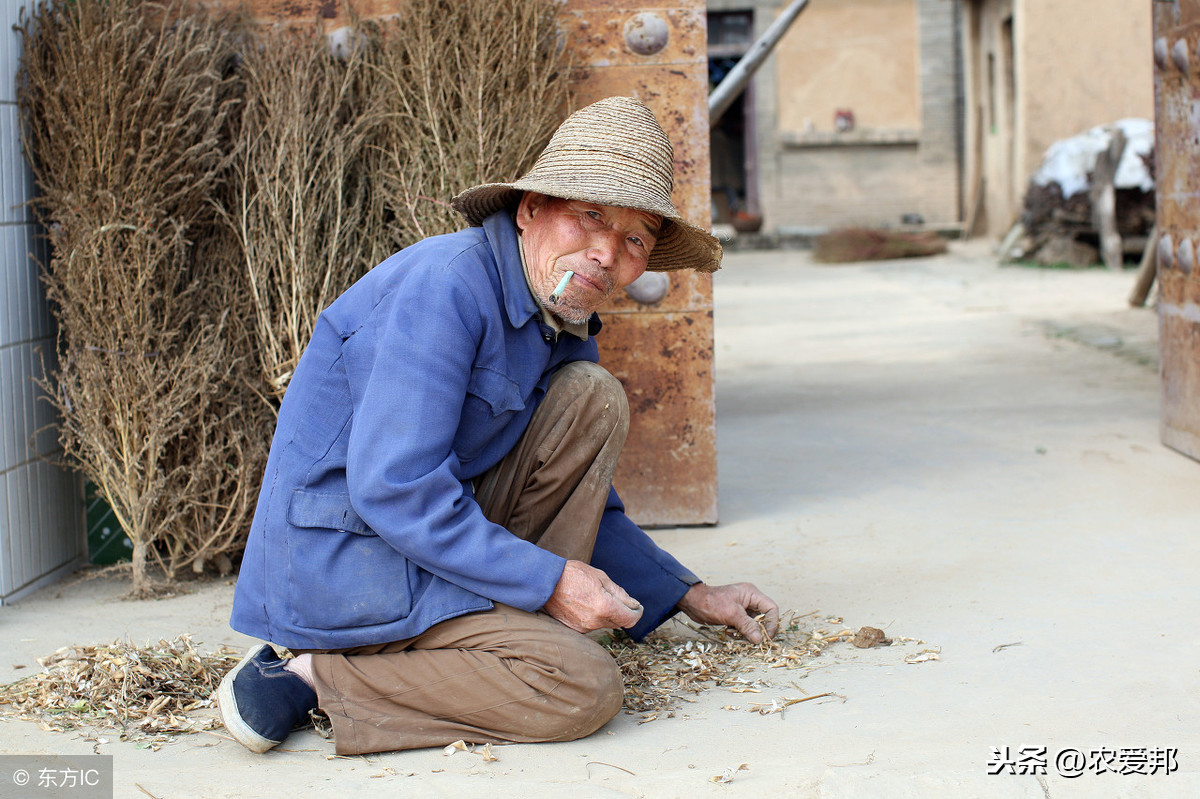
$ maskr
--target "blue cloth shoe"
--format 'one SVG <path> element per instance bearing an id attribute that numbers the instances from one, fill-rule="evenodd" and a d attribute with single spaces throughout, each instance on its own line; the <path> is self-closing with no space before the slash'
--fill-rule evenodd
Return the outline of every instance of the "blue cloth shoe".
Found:
<path id="1" fill-rule="evenodd" d="M 294 728 L 308 724 L 310 711 L 318 709 L 317 694 L 298 676 L 284 669 L 285 661 L 279 658 L 269 644 L 263 644 L 252 649 L 223 679 L 218 688 L 218 701 L 224 726 L 237 741 L 255 753 L 262 753 L 282 742 Z"/>

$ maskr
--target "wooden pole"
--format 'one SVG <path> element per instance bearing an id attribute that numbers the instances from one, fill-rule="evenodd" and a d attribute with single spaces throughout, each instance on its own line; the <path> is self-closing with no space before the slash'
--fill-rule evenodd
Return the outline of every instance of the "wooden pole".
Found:
<path id="1" fill-rule="evenodd" d="M 767 30 L 750 48 L 709 96 L 710 128 L 715 127 L 729 107 L 744 89 L 759 67 L 808 3 L 808 0 L 794 0 L 770 26 Z"/>
<path id="2" fill-rule="evenodd" d="M 1157 227 L 1153 226 L 1147 238 L 1134 288 L 1129 298 L 1130 307 L 1144 307 L 1156 277 L 1157 265 Z"/>
<path id="3" fill-rule="evenodd" d="M 1098 155 L 1093 175 L 1091 193 L 1093 219 L 1099 234 L 1100 250 L 1103 262 L 1111 270 L 1122 269 L 1124 253 L 1115 217 L 1115 188 L 1113 183 L 1116 171 L 1126 146 L 1126 139 L 1123 132 L 1118 128 L 1114 128 L 1108 149 Z"/>

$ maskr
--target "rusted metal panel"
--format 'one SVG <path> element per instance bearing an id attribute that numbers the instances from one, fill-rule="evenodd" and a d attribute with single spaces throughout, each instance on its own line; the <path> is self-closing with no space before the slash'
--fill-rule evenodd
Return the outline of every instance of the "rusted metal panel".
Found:
<path id="1" fill-rule="evenodd" d="M 244 0 L 197 0 L 193 5 L 214 12 L 236 12 L 240 10 L 256 23 L 263 24 L 323 20 L 327 26 L 336 27 L 335 20 L 346 20 L 345 11 L 338 3 L 325 0 Z"/>
<path id="2" fill-rule="evenodd" d="M 1171 24 L 1178 25 L 1188 25 L 1200 21 L 1200 0 L 1163 0 L 1158 0 L 1156 6 L 1170 5 L 1175 7 L 1161 9 L 1165 13 L 1164 16 L 1170 19 Z M 1156 7 L 1156 14 L 1161 10 Z"/>
<path id="3" fill-rule="evenodd" d="M 560 15 L 562 29 L 567 38 L 569 49 L 578 62 L 598 67 L 630 65 L 641 67 L 654 64 L 704 63 L 708 49 L 705 5 L 684 2 L 652 3 L 607 2 L 594 0 L 571 0 L 564 7 Z"/>
<path id="4" fill-rule="evenodd" d="M 1154 45 L 1156 114 L 1156 189 L 1158 242 L 1159 318 L 1162 388 L 1161 437 L 1164 444 L 1200 460 L 1200 273 L 1197 262 L 1200 243 L 1200 112 L 1200 0 L 1181 0 L 1175 3 L 1155 2 L 1154 7 L 1155 40 Z"/>
<path id="5" fill-rule="evenodd" d="M 601 311 L 606 327 L 599 339 L 602 363 L 623 381 L 630 399 L 631 429 L 615 481 L 633 519 L 646 526 L 702 524 L 717 522 L 717 486 L 713 373 L 712 278 L 690 272 L 670 274 L 670 288 L 662 301 L 652 306 L 640 304 L 623 294 Z M 576 107 L 610 95 L 637 96 L 653 110 L 672 141 L 675 153 L 676 182 L 673 200 L 683 216 L 693 223 L 707 228 L 711 220 L 707 94 L 708 89 L 706 7 L 704 2 L 614 2 L 610 0 L 569 0 L 560 16 L 567 46 L 577 66 L 573 74 Z"/>
<path id="6" fill-rule="evenodd" d="M 717 521 L 713 376 L 713 339 L 712 316 L 711 312 L 629 313 L 607 316 L 603 337 L 610 340 L 601 361 L 625 384 L 631 411 L 630 432 L 615 481 L 616 488 L 639 523 L 650 527 Z"/>

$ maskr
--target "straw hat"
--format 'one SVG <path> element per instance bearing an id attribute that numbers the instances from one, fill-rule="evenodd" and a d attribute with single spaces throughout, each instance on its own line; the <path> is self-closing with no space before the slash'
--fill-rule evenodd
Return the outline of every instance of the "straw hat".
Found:
<path id="1" fill-rule="evenodd" d="M 610 97 L 576 111 L 562 123 L 529 172 L 513 183 L 491 183 L 467 189 L 452 200 L 453 207 L 462 214 L 470 225 L 478 226 L 494 212 L 517 205 L 522 192 L 531 191 L 561 198 L 636 209 L 662 216 L 665 223 L 649 258 L 648 270 L 669 271 L 687 268 L 710 273 L 719 268 L 722 252 L 719 241 L 708 232 L 683 220 L 670 199 L 673 186 L 673 146 L 648 107 L 632 97 Z"/>

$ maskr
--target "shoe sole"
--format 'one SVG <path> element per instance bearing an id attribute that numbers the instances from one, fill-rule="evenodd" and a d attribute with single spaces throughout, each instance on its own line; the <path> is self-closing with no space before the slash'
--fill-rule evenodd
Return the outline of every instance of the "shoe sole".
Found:
<path id="1" fill-rule="evenodd" d="M 281 743 L 266 738 L 255 731 L 243 720 L 238 711 L 233 691 L 233 683 L 240 671 L 264 649 L 270 648 L 268 644 L 261 644 L 248 652 L 231 671 L 226 674 L 219 685 L 217 693 L 217 699 L 223 724 L 235 740 L 253 752 L 261 754 Z"/>

